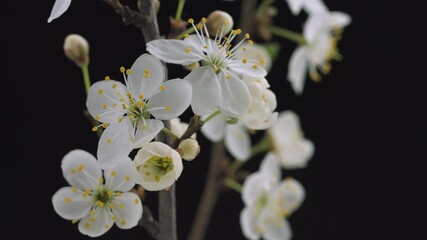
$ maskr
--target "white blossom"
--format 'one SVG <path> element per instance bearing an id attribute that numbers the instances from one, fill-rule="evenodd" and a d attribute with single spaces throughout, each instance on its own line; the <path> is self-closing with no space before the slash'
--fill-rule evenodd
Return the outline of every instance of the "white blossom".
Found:
<path id="1" fill-rule="evenodd" d="M 51 13 L 47 21 L 49 23 L 53 20 L 61 16 L 69 7 L 71 3 L 71 0 L 56 0 L 53 7 L 51 11 Z"/>
<path id="2" fill-rule="evenodd" d="M 247 177 L 243 185 L 242 194 L 242 199 L 245 205 L 240 215 L 240 222 L 243 233 L 245 237 L 252 240 L 256 240 L 261 238 L 267 240 L 287 240 L 292 238 L 292 230 L 286 218 L 290 216 L 302 203 L 305 197 L 305 192 L 303 186 L 297 181 L 291 178 L 287 178 L 281 181 L 281 177 L 280 164 L 273 154 L 267 154 L 261 164 L 259 171 L 254 173 Z"/>
<path id="3" fill-rule="evenodd" d="M 311 79 L 315 81 L 320 81 L 321 77 L 318 71 L 320 70 L 323 74 L 329 73 L 331 69 L 331 60 L 340 60 L 342 57 L 339 52 L 337 46 L 339 39 L 340 41 L 342 29 L 351 22 L 350 16 L 341 12 L 331 12 L 327 11 L 322 13 L 311 14 L 304 25 L 303 34 L 306 43 L 296 48 L 290 59 L 288 67 L 288 78 L 295 93 L 299 95 L 302 94 L 305 82 L 307 70 Z"/>
<path id="4" fill-rule="evenodd" d="M 259 65 L 264 68 L 267 72 L 270 71 L 271 67 L 272 67 L 273 61 L 270 55 L 264 46 L 263 46 L 259 44 L 255 43 L 249 46 L 245 46 L 246 51 L 243 51 L 243 54 L 237 55 L 236 58 L 240 60 L 247 59 L 259 60 Z"/>
<path id="5" fill-rule="evenodd" d="M 54 209 L 58 215 L 65 219 L 70 220 L 74 223 L 78 222 L 78 228 L 81 233 L 92 237 L 96 237 L 102 235 L 112 227 L 114 223 L 121 229 L 129 229 L 137 225 L 139 220 L 142 216 L 143 208 L 139 196 L 129 191 L 135 186 L 135 168 L 132 162 L 129 158 L 122 159 L 115 166 L 108 170 L 104 171 L 104 178 L 99 164 L 95 157 L 83 150 L 73 150 L 64 156 L 61 166 L 64 177 L 71 186 L 59 189 L 52 197 L 52 202 Z"/>
<path id="6" fill-rule="evenodd" d="M 191 86 L 188 82 L 180 79 L 176 79 L 165 81 L 165 70 L 161 62 L 154 57 L 148 54 L 142 54 L 135 62 L 130 69 L 126 70 L 123 67 L 121 70 L 125 79 L 126 85 L 114 80 L 110 80 L 108 77 L 103 81 L 97 82 L 91 86 L 86 104 L 90 114 L 106 128 L 99 140 L 98 153 L 98 158 L 102 167 L 105 169 L 113 166 L 120 159 L 129 154 L 132 149 L 139 148 L 145 143 L 150 142 L 161 130 L 164 126 L 161 120 L 168 120 L 176 117 L 182 114 L 190 105 L 192 93 Z M 155 118 L 151 120 L 151 115 Z"/>
<path id="7" fill-rule="evenodd" d="M 297 16 L 301 11 L 303 9 L 309 14 L 319 13 L 323 13 L 329 10 L 327 8 L 326 6 L 322 0 L 286 0 L 292 13 Z"/>
<path id="8" fill-rule="evenodd" d="M 181 157 L 179 153 L 164 143 L 158 142 L 149 142 L 151 143 L 144 144 L 135 157 L 134 162 L 138 173 L 135 181 L 145 189 L 151 191 L 157 191 L 165 189 L 169 187 L 178 179 L 182 172 L 183 166 Z"/>
<path id="9" fill-rule="evenodd" d="M 191 106 L 194 113 L 198 115 L 204 115 L 214 111 L 217 107 L 225 114 L 229 116 L 239 116 L 247 112 L 250 102 L 250 95 L 246 86 L 240 79 L 241 74 L 253 77 L 264 77 L 267 73 L 259 64 L 259 60 L 244 59 L 238 61 L 237 56 L 245 50 L 241 46 L 245 44 L 253 44 L 248 34 L 238 43 L 234 47 L 230 44 L 234 38 L 241 33 L 241 29 L 232 30 L 227 38 L 223 39 L 224 31 L 224 27 L 216 35 L 214 39 L 209 36 L 205 17 L 196 27 L 193 19 L 189 19 L 189 23 L 194 27 L 196 34 L 190 35 L 187 34 L 183 40 L 166 39 L 154 40 L 147 43 L 147 51 L 165 62 L 184 65 L 188 65 L 197 62 L 201 62 L 201 66 L 191 71 L 184 79 L 190 82 L 193 88 L 193 95 Z"/>
<path id="10" fill-rule="evenodd" d="M 306 167 L 307 163 L 312 157 L 314 153 L 314 144 L 309 140 L 304 138 L 300 125 L 299 117 L 293 111 L 284 111 L 279 114 L 277 122 L 273 127 L 267 130 L 273 147 L 273 151 L 281 161 L 283 168 L 288 169 L 293 169 Z"/>

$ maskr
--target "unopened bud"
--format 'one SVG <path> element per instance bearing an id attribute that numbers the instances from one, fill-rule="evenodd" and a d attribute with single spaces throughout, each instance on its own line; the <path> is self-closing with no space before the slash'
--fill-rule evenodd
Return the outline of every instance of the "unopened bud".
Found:
<path id="1" fill-rule="evenodd" d="M 86 39 L 81 36 L 82 35 L 74 34 L 70 34 L 65 38 L 63 47 L 65 55 L 79 66 L 83 64 L 88 64 L 89 62 L 89 45 Z"/>
<path id="2" fill-rule="evenodd" d="M 200 146 L 197 141 L 197 140 L 190 138 L 189 138 L 181 141 L 179 145 L 177 150 L 180 154 L 183 159 L 186 160 L 190 161 L 192 160 L 199 154 L 200 150 Z"/>
<path id="3" fill-rule="evenodd" d="M 189 71 L 191 71 L 199 67 L 200 65 L 200 63 L 198 62 L 194 62 L 194 63 L 187 65 L 182 66 L 185 67 L 183 68 Z"/>
<path id="4" fill-rule="evenodd" d="M 230 14 L 226 12 L 218 10 L 216 10 L 209 14 L 209 15 L 206 20 L 206 25 L 210 35 L 214 36 L 219 32 L 223 31 L 223 35 L 224 35 L 230 32 L 233 27 L 233 19 Z"/>

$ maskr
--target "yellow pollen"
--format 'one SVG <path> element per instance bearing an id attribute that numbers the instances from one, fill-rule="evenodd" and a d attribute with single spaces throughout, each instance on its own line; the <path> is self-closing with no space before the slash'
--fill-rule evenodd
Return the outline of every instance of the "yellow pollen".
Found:
<path id="1" fill-rule="evenodd" d="M 110 195 L 110 198 L 113 194 L 113 192 L 112 191 L 108 191 L 107 193 L 109 197 Z"/>
<path id="2" fill-rule="evenodd" d="M 226 43 L 226 47 L 229 48 L 233 47 L 232 46 L 230 43 Z"/>
<path id="3" fill-rule="evenodd" d="M 105 76 L 104 80 L 107 81 L 111 80 L 110 79 L 110 77 L 109 76 Z"/>
<path id="4" fill-rule="evenodd" d="M 323 74 L 328 74 L 331 70 L 332 67 L 330 63 L 324 63 L 322 66 L 321 70 Z"/>
<path id="5" fill-rule="evenodd" d="M 191 49 L 190 48 L 186 48 L 185 51 L 186 53 L 190 53 L 191 51 Z"/>
<path id="6" fill-rule="evenodd" d="M 145 172 L 146 176 L 150 176 L 151 174 L 151 172 L 147 171 Z"/>
<path id="7" fill-rule="evenodd" d="M 130 181 L 130 176 L 126 175 L 128 176 L 125 176 L 125 180 L 126 182 Z"/>
<path id="8" fill-rule="evenodd" d="M 148 75 L 150 73 L 149 69 L 146 69 L 142 72 L 144 72 L 144 74 Z"/>
<path id="9" fill-rule="evenodd" d="M 245 58 L 243 60 L 242 58 L 242 63 L 245 64 L 249 61 Z"/>
<path id="10" fill-rule="evenodd" d="M 66 199 L 65 197 L 65 201 L 64 199 L 65 203 L 71 203 L 71 198 L 67 197 Z"/>
<path id="11" fill-rule="evenodd" d="M 117 216 L 115 215 L 113 215 L 112 218 L 113 221 L 116 221 L 117 220 Z"/>
<path id="12" fill-rule="evenodd" d="M 118 207 L 120 208 L 118 209 L 123 209 L 124 208 L 124 204 L 120 203 Z"/>
<path id="13" fill-rule="evenodd" d="M 113 139 L 109 138 L 105 141 L 107 141 L 107 143 L 111 143 L 112 140 Z"/>
<path id="14" fill-rule="evenodd" d="M 236 35 L 237 35 L 241 34 L 241 29 L 236 29 Z"/>
<path id="15" fill-rule="evenodd" d="M 99 121 L 100 117 L 99 115 L 95 115 L 95 120 Z"/>
<path id="16" fill-rule="evenodd" d="M 100 184 L 103 184 L 104 183 L 104 179 L 101 177 L 99 180 Z"/>
<path id="17" fill-rule="evenodd" d="M 256 65 L 253 65 L 252 68 L 255 69 L 259 66 Z"/>
<path id="18" fill-rule="evenodd" d="M 202 23 L 198 23 L 197 26 L 198 29 L 202 29 L 203 28 L 203 24 Z"/>
<path id="19" fill-rule="evenodd" d="M 114 90 L 117 86 L 117 84 L 115 83 L 114 84 L 113 82 L 112 87 Z"/>
<path id="20" fill-rule="evenodd" d="M 316 72 L 315 71 L 311 71 L 309 74 L 310 77 L 313 81 L 318 82 L 321 80 L 321 76 Z"/>
<path id="21" fill-rule="evenodd" d="M 165 90 L 165 86 L 163 85 L 161 85 L 160 88 L 161 91 L 164 91 Z"/>
<path id="22" fill-rule="evenodd" d="M 201 20 L 201 21 L 204 25 L 206 22 L 206 18 L 204 16 Z"/>
<path id="23" fill-rule="evenodd" d="M 103 207 L 104 205 L 104 203 L 98 200 L 97 200 L 95 204 L 99 207 Z"/>
<path id="24" fill-rule="evenodd" d="M 106 109 L 107 108 L 107 104 L 103 103 L 105 104 L 102 104 L 102 109 Z"/>
<path id="25" fill-rule="evenodd" d="M 75 169 L 72 169 L 70 170 L 72 174 L 75 174 L 76 173 Z"/>
<path id="26" fill-rule="evenodd" d="M 72 224 L 74 224 L 78 222 L 78 220 L 72 220 Z"/>
<path id="27" fill-rule="evenodd" d="M 73 193 L 77 192 L 77 188 L 76 187 L 72 187 L 72 192 L 75 192 Z"/>
<path id="28" fill-rule="evenodd" d="M 103 89 L 99 89 L 98 92 L 99 94 L 103 94 L 104 92 L 104 90 Z"/>
<path id="29" fill-rule="evenodd" d="M 189 38 L 189 34 L 185 34 L 184 36 L 187 40 Z"/>
<path id="30" fill-rule="evenodd" d="M 92 210 L 89 212 L 91 217 L 92 216 L 93 216 L 97 213 L 93 210 Z"/>
<path id="31" fill-rule="evenodd" d="M 122 196 L 123 195 L 122 192 L 116 192 L 117 197 L 118 196 Z"/>
<path id="32" fill-rule="evenodd" d="M 121 225 L 125 225 L 126 223 L 126 222 L 123 218 L 120 223 Z"/>
<path id="33" fill-rule="evenodd" d="M 209 47 L 206 45 L 204 45 L 203 48 L 207 49 Z"/>
<path id="34" fill-rule="evenodd" d="M 105 227 L 107 229 L 111 228 L 110 227 L 109 224 L 106 224 Z"/>
<path id="35" fill-rule="evenodd" d="M 161 181 L 160 180 L 160 176 L 159 175 L 155 175 L 155 177 L 154 177 L 157 182 Z"/>
<path id="36" fill-rule="evenodd" d="M 130 139 L 131 143 L 132 142 L 134 141 L 134 137 L 132 136 Z"/>
<path id="37" fill-rule="evenodd" d="M 139 202 L 139 199 L 135 199 L 134 202 L 135 204 L 139 204 L 140 200 Z"/>
<path id="38" fill-rule="evenodd" d="M 127 93 L 127 97 L 130 98 L 132 97 L 132 94 L 131 93 Z"/>
<path id="39" fill-rule="evenodd" d="M 265 62 L 264 58 L 261 58 L 260 60 L 260 64 L 264 64 Z"/>
<path id="40" fill-rule="evenodd" d="M 194 23 L 194 19 L 193 18 L 189 18 L 188 21 L 188 23 L 193 24 Z"/>
<path id="41" fill-rule="evenodd" d="M 133 115 L 130 115 L 129 118 L 132 122 L 135 118 Z"/>
<path id="42" fill-rule="evenodd" d="M 130 75 L 131 74 L 131 70 L 129 69 L 127 69 L 126 72 L 127 75 Z"/>
<path id="43" fill-rule="evenodd" d="M 166 111 L 170 111 L 171 109 L 171 107 L 170 106 L 166 106 L 165 109 Z"/>
<path id="44" fill-rule="evenodd" d="M 144 107 L 145 103 L 146 102 L 140 101 L 139 101 L 135 104 L 139 107 Z"/>
<path id="45" fill-rule="evenodd" d="M 148 164 L 144 164 L 143 166 L 144 168 L 148 168 L 150 166 Z"/>
<path id="46" fill-rule="evenodd" d="M 109 208 L 113 209 L 115 206 L 113 203 L 110 203 L 109 206 Z"/>
<path id="47" fill-rule="evenodd" d="M 250 37 L 249 33 L 246 33 L 245 36 L 246 39 L 250 39 Z"/>
<path id="48" fill-rule="evenodd" d="M 122 104 L 122 109 L 124 110 L 128 109 L 127 108 L 125 104 Z"/>
<path id="49" fill-rule="evenodd" d="M 89 221 L 94 222 L 95 220 L 95 218 L 94 217 L 90 217 Z"/>
<path id="50" fill-rule="evenodd" d="M 141 101 L 144 97 L 144 95 L 143 94 L 139 94 L 138 97 Z"/>
<path id="51" fill-rule="evenodd" d="M 86 228 L 90 228 L 90 223 L 85 223 L 84 227 Z"/>
<path id="52" fill-rule="evenodd" d="M 228 24 L 228 22 L 229 21 L 225 20 L 223 22 L 224 25 Z"/>
<path id="53" fill-rule="evenodd" d="M 121 66 L 123 67 L 120 67 L 120 72 L 123 73 L 125 72 L 125 67 Z"/>
<path id="54" fill-rule="evenodd" d="M 230 50 L 229 52 L 228 50 L 226 53 L 227 56 L 230 56 L 231 54 Z"/>
<path id="55" fill-rule="evenodd" d="M 117 172 L 116 171 L 112 171 L 111 174 L 111 176 L 116 176 L 117 174 Z"/>
<path id="56" fill-rule="evenodd" d="M 226 75 L 226 79 L 231 79 L 231 76 L 230 75 Z"/>
<path id="57" fill-rule="evenodd" d="M 118 121 L 119 123 L 122 122 L 123 118 L 118 118 Z"/>
<path id="58" fill-rule="evenodd" d="M 251 47 L 253 45 L 253 41 L 252 40 L 248 40 L 248 43 Z"/>
<path id="59" fill-rule="evenodd" d="M 84 165 L 82 164 L 80 164 L 77 169 L 79 172 L 83 171 L 84 169 Z"/>
<path id="60" fill-rule="evenodd" d="M 83 193 L 82 196 L 85 197 L 90 193 L 90 189 L 86 189 Z"/>

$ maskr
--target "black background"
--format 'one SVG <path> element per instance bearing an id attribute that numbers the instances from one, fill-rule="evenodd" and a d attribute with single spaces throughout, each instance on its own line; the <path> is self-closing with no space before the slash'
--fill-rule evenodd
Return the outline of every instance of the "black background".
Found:
<path id="1" fill-rule="evenodd" d="M 353 22 L 346 29 L 339 47 L 344 57 L 343 62 L 333 63 L 333 71 L 319 83 L 307 81 L 303 96 L 296 97 L 285 78 L 288 60 L 296 45 L 278 38 L 283 44 L 278 60 L 267 77 L 278 99 L 278 110 L 293 110 L 300 115 L 305 136 L 313 141 L 316 147 L 315 154 L 306 169 L 283 172 L 285 176 L 293 176 L 305 186 L 307 197 L 302 206 L 289 219 L 296 239 L 427 239 L 427 199 L 424 194 L 427 189 L 426 154 L 427 141 L 425 53 L 422 48 L 425 43 L 421 38 L 425 31 L 425 9 L 419 1 L 349 1 L 325 0 L 330 9 L 345 12 L 352 16 Z M 2 97 L 7 108 L 2 114 L 7 140 L 1 148 L 7 150 L 1 171 L 4 185 L 15 190 L 11 195 L 8 188 L 1 195 L 13 204 L 2 207 L 16 217 L 16 202 L 19 202 L 19 220 L 7 220 L 2 226 L 2 235 L 16 227 L 12 234 L 25 234 L 30 239 L 90 239 L 79 233 L 76 226 L 58 216 L 53 210 L 50 197 L 61 187 L 66 185 L 60 167 L 62 157 L 69 151 L 78 148 L 96 154 L 97 138 L 90 130 L 91 126 L 81 112 L 85 109 L 85 94 L 80 70 L 63 55 L 62 46 L 65 36 L 70 33 L 82 34 L 90 43 L 90 69 L 92 81 L 101 80 L 106 75 L 120 79 L 119 66 L 129 67 L 138 56 L 145 52 L 145 44 L 139 30 L 131 26 L 125 26 L 111 8 L 99 1 L 74 0 L 66 13 L 51 23 L 46 22 L 54 2 L 55 1 L 20 1 L 20 5 L 8 6 L 10 1 L 3 6 L 1 43 L 3 60 Z M 208 161 L 209 145 L 200 133 L 202 148 L 201 156 L 193 162 L 185 162 L 183 173 L 177 183 L 177 209 L 178 239 L 186 239 L 204 184 Z M 243 206 L 240 195 L 229 190 L 220 196 L 205 239 L 243 239 L 239 224 L 239 213 Z M 191 17 L 198 19 L 217 9 L 230 11 L 237 23 L 240 1 L 230 2 L 188 0 L 183 15 L 184 19 Z M 306 16 L 293 17 L 284 1 L 276 0 L 280 15 L 275 20 L 276 25 L 299 31 Z M 123 231 L 114 226 L 110 231 L 97 239 L 149 239 L 141 227 Z M 169 28 L 167 16 L 174 15 L 177 1 L 163 1 L 159 15 L 161 34 L 166 34 Z M 244 167 L 255 171 L 262 156 L 258 156 Z M 176 66 L 170 66 L 174 77 L 183 77 L 186 73 Z M 146 204 L 155 204 L 154 194 L 150 194 Z"/>

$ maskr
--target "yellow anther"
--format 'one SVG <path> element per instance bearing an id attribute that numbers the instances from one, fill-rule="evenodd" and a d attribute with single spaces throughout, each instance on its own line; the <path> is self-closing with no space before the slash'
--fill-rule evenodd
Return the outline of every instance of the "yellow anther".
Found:
<path id="1" fill-rule="evenodd" d="M 119 209 L 123 209 L 124 208 L 124 204 L 121 203 L 118 205 Z"/>
<path id="2" fill-rule="evenodd" d="M 248 50 L 244 47 L 241 49 L 244 51 Z"/>
<path id="3" fill-rule="evenodd" d="M 84 169 L 84 165 L 82 164 L 80 164 L 77 169 L 79 172 L 83 171 Z"/>
<path id="4" fill-rule="evenodd" d="M 92 210 L 89 212 L 90 216 L 93 216 L 97 213 L 93 210 Z"/>
<path id="5" fill-rule="evenodd" d="M 204 16 L 201 20 L 202 23 L 205 24 L 207 20 L 206 19 Z"/>
<path id="6" fill-rule="evenodd" d="M 71 203 L 71 198 L 67 197 L 66 199 L 65 197 L 65 201 L 64 199 L 65 203 Z"/>
<path id="7" fill-rule="evenodd" d="M 231 79 L 231 76 L 230 75 L 226 75 L 226 79 Z"/>
<path id="8" fill-rule="evenodd" d="M 148 168 L 150 166 L 148 164 L 144 164 L 143 166 L 144 168 Z"/>
<path id="9" fill-rule="evenodd" d="M 197 26 L 198 29 L 202 29 L 203 28 L 203 24 L 202 23 L 198 23 Z"/>
<path id="10" fill-rule="evenodd" d="M 165 90 L 165 86 L 163 85 L 161 85 L 160 88 L 161 91 L 164 91 Z"/>
<path id="11" fill-rule="evenodd" d="M 122 192 L 116 192 L 117 197 L 118 196 L 122 196 L 123 195 Z"/>
<path id="12" fill-rule="evenodd" d="M 112 218 L 113 221 L 116 221 L 117 220 L 117 216 L 115 215 L 113 215 Z"/>
<path id="13" fill-rule="evenodd" d="M 91 224 L 90 226 L 90 223 L 85 223 L 84 226 L 86 228 L 90 228 Z"/>
<path id="14" fill-rule="evenodd" d="M 140 100 L 144 99 L 144 95 L 143 94 L 139 94 L 138 97 Z"/>
<path id="15" fill-rule="evenodd" d="M 130 176 L 126 175 L 128 176 L 125 176 L 125 180 L 126 182 L 130 181 Z"/>
<path id="16" fill-rule="evenodd" d="M 125 67 L 121 66 L 123 67 L 120 67 L 120 72 L 123 73 L 125 72 Z"/>
<path id="17" fill-rule="evenodd" d="M 107 104 L 103 103 L 105 104 L 102 104 L 101 108 L 102 106 L 102 109 L 106 109 L 107 108 Z"/>
<path id="18" fill-rule="evenodd" d="M 107 138 L 106 142 L 107 140 L 107 143 L 111 143 L 112 139 L 111 138 Z"/>
<path id="19" fill-rule="evenodd" d="M 123 118 L 119 117 L 121 118 L 118 118 L 118 122 L 121 123 L 122 122 Z"/>
<path id="20" fill-rule="evenodd" d="M 104 203 L 99 200 L 97 200 L 95 204 L 99 207 L 103 207 L 104 205 Z"/>
<path id="21" fill-rule="evenodd" d="M 110 209 L 114 209 L 115 205 L 112 203 L 110 203 L 109 206 Z"/>
<path id="22" fill-rule="evenodd" d="M 316 82 L 319 82 L 321 79 L 320 73 L 319 75 L 318 73 L 314 71 L 310 71 L 309 75 L 312 80 Z"/>
<path id="23" fill-rule="evenodd" d="M 136 198 L 134 201 L 135 204 L 139 204 L 140 203 L 139 199 Z"/>
<path id="24" fill-rule="evenodd" d="M 78 222 L 78 220 L 72 220 L 72 224 L 74 224 Z"/>
<path id="25" fill-rule="evenodd" d="M 185 51 L 187 53 L 191 53 L 191 49 L 190 48 L 186 48 Z"/>
<path id="26" fill-rule="evenodd" d="M 209 47 L 206 45 L 204 45 L 203 48 L 207 49 Z"/>
<path id="27" fill-rule="evenodd" d="M 112 171 L 111 174 L 111 176 L 116 176 L 117 174 L 117 172 L 116 171 Z"/>
<path id="28" fill-rule="evenodd" d="M 245 64 L 249 61 L 245 58 L 243 60 L 242 58 L 242 63 Z"/>
<path id="29" fill-rule="evenodd" d="M 127 109 L 127 106 L 124 104 L 122 104 L 122 109 L 125 110 Z"/>
<path id="30" fill-rule="evenodd" d="M 120 223 L 122 225 L 126 225 L 126 222 L 123 218 Z"/>
<path id="31" fill-rule="evenodd" d="M 75 169 L 71 169 L 70 171 L 73 175 L 74 174 L 76 173 Z"/>
<path id="32" fill-rule="evenodd" d="M 108 191 L 107 194 L 107 195 L 111 197 L 114 193 L 112 191 Z"/>
<path id="33" fill-rule="evenodd" d="M 194 19 L 193 18 L 189 18 L 188 21 L 188 23 L 193 24 L 194 23 Z"/>
<path id="34" fill-rule="evenodd" d="M 134 137 L 132 135 L 130 138 L 131 143 L 132 142 L 134 142 Z"/>
<path id="35" fill-rule="evenodd" d="M 134 121 L 132 120 L 136 120 L 135 119 L 134 115 L 130 115 L 129 118 L 129 120 Z"/>
<path id="36" fill-rule="evenodd" d="M 172 110 L 171 109 L 171 107 L 169 106 L 165 106 L 165 110 L 168 111 Z"/>
<path id="37" fill-rule="evenodd" d="M 150 73 L 149 69 L 146 69 L 142 72 L 144 72 L 144 74 L 148 75 Z"/>
<path id="38" fill-rule="evenodd" d="M 126 72 L 127 75 L 130 75 L 131 74 L 131 70 L 129 69 L 127 69 Z"/>
<path id="39" fill-rule="evenodd" d="M 252 40 L 248 40 L 248 43 L 251 47 L 253 45 L 253 41 Z"/>
<path id="40" fill-rule="evenodd" d="M 72 187 L 72 192 L 75 192 L 73 193 L 77 192 L 77 188 L 76 187 Z"/>
<path id="41" fill-rule="evenodd" d="M 259 64 L 264 64 L 265 62 L 264 58 L 260 58 L 259 62 L 261 63 Z"/>
<path id="42" fill-rule="evenodd" d="M 131 93 L 127 93 L 126 95 L 129 99 L 130 97 L 131 99 L 132 95 Z"/>
<path id="43" fill-rule="evenodd" d="M 252 67 L 253 69 L 257 69 L 258 67 L 258 65 L 253 65 Z"/>
<path id="44" fill-rule="evenodd" d="M 109 223 L 108 225 L 107 223 L 105 226 L 106 229 L 109 229 L 110 227 Z"/>
<path id="45" fill-rule="evenodd" d="M 114 103 L 112 104 L 112 108 L 114 108 L 118 105 L 115 103 Z"/>
<path id="46" fill-rule="evenodd" d="M 99 180 L 100 184 L 103 184 L 104 183 L 104 179 L 101 177 Z"/>
<path id="47" fill-rule="evenodd" d="M 102 126 L 104 129 L 108 127 L 108 124 L 107 123 L 103 123 Z"/>
<path id="48" fill-rule="evenodd" d="M 246 33 L 245 36 L 246 39 L 250 39 L 250 37 L 249 33 Z"/>
<path id="49" fill-rule="evenodd" d="M 109 76 L 105 76 L 104 80 L 107 81 L 111 80 L 110 79 L 110 77 Z"/>
<path id="50" fill-rule="evenodd" d="M 117 85 L 116 83 L 113 83 L 112 86 L 113 89 L 116 89 Z"/>
<path id="51" fill-rule="evenodd" d="M 82 196 L 85 197 L 90 193 L 90 189 L 86 189 L 83 193 Z"/>
<path id="52" fill-rule="evenodd" d="M 155 175 L 155 177 L 154 177 L 157 182 L 161 181 L 160 180 L 160 176 L 159 175 Z"/>
<path id="53" fill-rule="evenodd" d="M 224 25 L 227 25 L 228 23 L 227 19 L 226 21 L 225 19 L 223 22 Z"/>
<path id="54" fill-rule="evenodd" d="M 94 222 L 95 220 L 95 218 L 94 217 L 90 217 L 89 220 L 89 221 Z"/>
<path id="55" fill-rule="evenodd" d="M 330 63 L 324 63 L 321 68 L 322 73 L 324 74 L 328 74 L 331 70 L 332 67 Z"/>
<path id="56" fill-rule="evenodd" d="M 151 174 L 151 172 L 147 171 L 145 173 L 146 176 L 150 176 Z"/>
<path id="57" fill-rule="evenodd" d="M 239 28 L 240 29 L 236 29 L 236 35 L 242 34 L 241 33 L 241 29 Z"/>
<path id="58" fill-rule="evenodd" d="M 103 89 L 99 89 L 98 92 L 99 94 L 103 94 L 104 92 L 104 90 Z"/>
<path id="59" fill-rule="evenodd" d="M 226 54 L 228 56 L 230 56 L 232 54 L 231 51 L 227 51 Z"/>
<path id="60" fill-rule="evenodd" d="M 100 116 L 99 115 L 95 115 L 95 120 L 99 121 L 100 120 Z"/>
<path id="61" fill-rule="evenodd" d="M 232 46 L 230 43 L 226 43 L 226 47 L 229 48 L 233 47 Z"/>
<path id="62" fill-rule="evenodd" d="M 145 106 L 145 102 L 141 101 L 139 101 L 135 104 L 139 107 L 144 107 Z"/>
<path id="63" fill-rule="evenodd" d="M 184 38 L 188 39 L 189 38 L 189 34 L 186 34 L 185 33 Z"/>

